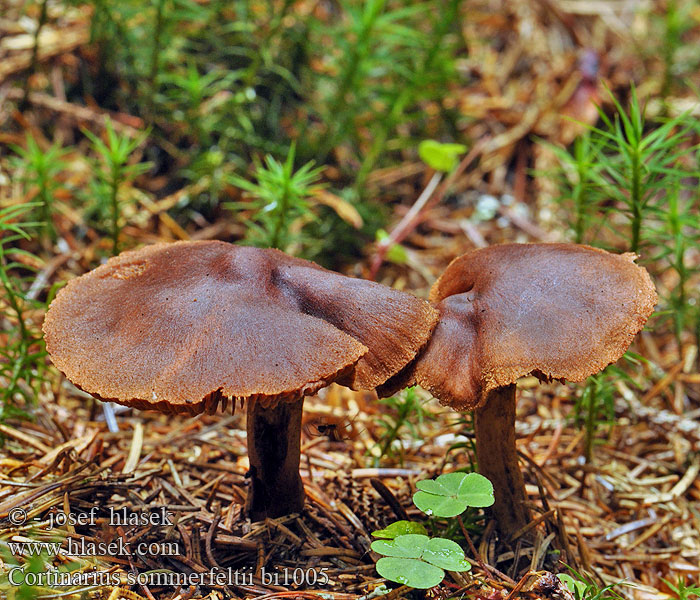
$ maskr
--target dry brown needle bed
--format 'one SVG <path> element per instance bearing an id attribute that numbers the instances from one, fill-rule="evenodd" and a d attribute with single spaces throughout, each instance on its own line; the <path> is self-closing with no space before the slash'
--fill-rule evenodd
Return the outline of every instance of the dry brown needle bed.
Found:
<path id="1" fill-rule="evenodd" d="M 252 523 L 242 514 L 250 485 L 248 452 L 241 414 L 221 414 L 226 396 L 208 382 L 196 389 L 197 408 L 220 413 L 194 417 L 128 412 L 120 416 L 120 431 L 113 435 L 97 417 L 97 404 L 56 375 L 41 397 L 35 423 L 8 421 L 0 426 L 4 444 L 0 458 L 0 572 L 9 564 L 3 551 L 11 540 L 56 538 L 66 548 L 69 539 L 95 543 L 147 544 L 160 551 L 142 555 L 56 556 L 57 567 L 73 562 L 79 572 L 104 571 L 121 578 L 148 571 L 199 573 L 215 568 L 232 568 L 246 577 L 234 585 L 180 589 L 147 585 L 91 586 L 79 593 L 102 600 L 222 600 L 226 598 L 352 600 L 364 597 L 382 583 L 368 549 L 371 532 L 397 519 L 402 509 L 411 518 L 422 518 L 411 502 L 415 481 L 448 469 L 469 468 L 474 459 L 454 413 L 431 402 L 419 441 L 403 435 L 400 450 L 374 468 L 370 455 L 383 433 L 376 421 L 382 410 L 373 392 L 355 392 L 334 385 L 306 403 L 307 427 L 301 427 L 299 471 L 307 494 L 303 513 Z M 624 580 L 632 586 L 617 591 L 637 600 L 665 600 L 670 593 L 660 578 L 700 580 L 700 468 L 697 412 L 683 415 L 685 397 L 697 405 L 700 389 L 695 346 L 676 349 L 671 335 L 644 331 L 633 347 L 656 365 L 645 367 L 641 393 L 620 381 L 617 420 L 587 465 L 580 460 L 583 435 L 570 419 L 575 393 L 561 383 L 536 384 L 534 378 L 520 379 L 515 436 L 526 501 L 538 525 L 517 535 L 531 540 L 509 547 L 499 543 L 490 524 L 467 557 L 475 564 L 471 575 L 449 574 L 443 587 L 445 597 L 503 598 L 545 598 L 546 570 L 561 568 L 547 551 L 557 547 L 564 561 L 606 585 Z M 458 68 L 467 76 L 445 94 L 443 107 L 425 106 L 425 114 L 442 114 L 444 108 L 469 117 L 461 127 L 466 139 L 483 140 L 478 159 L 454 181 L 452 200 L 430 207 L 404 243 L 411 249 L 409 265 L 385 265 L 381 281 L 423 296 L 452 260 L 470 250 L 504 242 L 560 241 L 552 181 L 528 173 L 553 168 L 554 158 L 533 136 L 566 146 L 597 114 L 595 103 L 606 102 L 602 82 L 616 93 L 627 88 L 644 61 L 631 52 L 636 25 L 650 26 L 628 3 L 474 0 L 461 32 L 470 45 Z M 109 115 L 117 132 L 135 137 L 145 124 L 140 117 L 101 109 L 90 99 L 79 105 L 61 98 L 68 77 L 78 78 L 78 65 L 89 64 L 90 23 L 84 11 L 72 8 L 58 15 L 53 2 L 39 40 L 38 59 L 49 83 L 28 95 L 29 108 L 24 114 L 14 110 L 33 52 L 33 37 L 11 20 L 19 18 L 22 2 L 6 2 L 9 16 L 0 18 L 0 122 L 3 143 L 21 143 L 30 132 L 44 149 L 50 145 L 41 125 L 49 122 L 61 139 L 70 139 L 82 125 L 101 132 Z M 212 181 L 208 176 L 157 199 L 141 193 L 125 210 L 124 247 L 192 239 L 241 239 L 244 226 L 230 218 L 182 226 L 168 212 L 185 198 L 207 191 Z M 109 244 L 85 223 L 68 190 L 56 211 L 56 232 L 64 244 L 40 268 L 31 298 L 42 288 L 77 277 L 98 265 Z M 408 162 L 369 174 L 367 184 L 382 202 L 394 203 L 394 222 L 398 222 L 429 175 L 421 163 Z M 322 329 L 346 350 L 339 360 L 293 388 L 297 391 L 347 375 L 373 344 L 348 341 L 342 328 Z M 267 569 L 327 573 L 328 583 L 308 585 L 262 579 Z M 92 164 L 77 150 L 66 157 L 73 165 L 71 189 L 88 188 Z M 154 402 L 132 387 L 122 394 L 102 382 L 89 392 L 123 401 Z M 110 510 L 158 517 L 158 524 L 110 524 Z M 139 274 L 140 264 L 122 264 L 122 257 L 100 272 L 113 271 L 115 285 Z M 0 185 L 0 207 L 26 201 L 19 183 Z M 325 435 L 329 417 L 353 416 L 351 435 Z M 475 219 L 475 207 L 486 192 L 495 196 L 498 204 L 493 219 Z M 61 515 L 86 514 L 97 506 L 95 525 L 58 524 Z M 461 370 L 467 375 L 490 370 L 497 385 L 505 385 L 492 365 L 478 363 Z M 468 290 L 443 291 L 442 283 L 432 299 L 438 303 Z M 393 505 L 372 486 L 377 478 L 396 501 Z M 588 48 L 596 48 L 600 59 L 592 76 Z M 666 273 L 660 282 L 671 289 L 676 276 Z M 394 600 L 408 591 L 399 587 L 384 598 Z M 290 385 L 267 391 L 267 396 L 292 391 Z M 670 97 L 667 104 L 672 109 L 687 99 Z M 89 372 L 78 384 L 90 387 Z M 26 316 L 40 323 L 39 310 Z M 432 377 L 434 391 L 444 387 Z M 557 370 L 550 377 L 572 376 Z M 536 194 L 538 205 L 525 203 Z M 368 271 L 363 261 L 355 272 Z"/>

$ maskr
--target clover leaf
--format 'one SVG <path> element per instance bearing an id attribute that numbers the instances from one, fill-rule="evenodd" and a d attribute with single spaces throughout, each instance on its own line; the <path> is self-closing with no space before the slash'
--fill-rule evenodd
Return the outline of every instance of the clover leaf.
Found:
<path id="1" fill-rule="evenodd" d="M 416 588 L 425 589 L 432 587 L 441 582 L 445 575 L 444 570 L 457 571 L 465 571 L 470 569 L 471 565 L 466 559 L 463 551 L 459 545 L 452 541 L 444 538 L 430 538 L 426 535 L 418 534 L 406 534 L 398 536 L 391 540 L 377 540 L 371 544 L 372 550 L 384 556 L 377 563 L 376 567 L 379 574 L 389 580 Z"/>
<path id="2" fill-rule="evenodd" d="M 379 540 L 372 542 L 371 549 L 376 552 L 385 556 L 405 558 L 420 558 L 430 539 L 427 535 L 417 534 L 401 535 L 392 540 Z"/>
<path id="3" fill-rule="evenodd" d="M 431 538 L 421 554 L 421 558 L 432 565 L 450 571 L 465 571 L 471 569 L 471 565 L 466 559 L 462 548 L 454 541 L 444 538 Z"/>
<path id="4" fill-rule="evenodd" d="M 441 517 L 453 517 L 465 511 L 468 506 L 477 507 L 491 506 L 494 502 L 493 487 L 488 479 L 477 473 L 450 473 L 441 475 L 434 480 L 422 480 L 415 483 L 418 490 L 413 497 L 414 504 L 426 514 Z"/>
<path id="5" fill-rule="evenodd" d="M 376 565 L 377 572 L 386 579 L 404 585 L 419 589 L 427 589 L 438 585 L 443 579 L 445 575 L 444 570 L 417 559 L 411 559 L 388 557 L 384 557 L 379 559 Z"/>

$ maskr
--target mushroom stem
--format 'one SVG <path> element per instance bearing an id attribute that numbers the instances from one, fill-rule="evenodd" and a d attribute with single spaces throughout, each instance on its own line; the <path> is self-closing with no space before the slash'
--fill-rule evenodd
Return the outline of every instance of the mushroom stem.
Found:
<path id="1" fill-rule="evenodd" d="M 272 408 L 264 408 L 257 402 L 249 400 L 247 408 L 247 435 L 251 482 L 245 510 L 253 522 L 268 518 L 273 518 L 301 511 L 304 503 L 304 487 L 299 473 L 301 424 L 303 403 L 303 398 L 292 402 L 280 401 Z"/>
<path id="2" fill-rule="evenodd" d="M 490 392 L 483 407 L 475 409 L 476 450 L 479 472 L 490 480 L 494 487 L 495 502 L 491 509 L 498 530 L 505 540 L 510 540 L 515 533 L 530 522 L 530 513 L 526 505 L 526 494 L 523 476 L 519 467 L 515 438 L 516 385 L 512 384 L 498 388 Z"/>

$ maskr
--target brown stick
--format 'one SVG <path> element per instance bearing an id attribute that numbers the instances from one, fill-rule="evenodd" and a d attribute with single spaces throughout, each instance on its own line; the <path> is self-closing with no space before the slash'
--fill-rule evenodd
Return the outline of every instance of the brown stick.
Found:
<path id="1" fill-rule="evenodd" d="M 372 486 L 377 492 L 392 509 L 398 520 L 409 520 L 409 516 L 398 500 L 387 486 L 378 478 L 371 478 L 370 482 Z"/>
<path id="2" fill-rule="evenodd" d="M 435 187 L 440 180 L 434 176 L 412 209 L 404 216 L 396 227 L 391 231 L 387 240 L 379 244 L 375 255 L 370 266 L 369 280 L 374 280 L 387 252 L 394 244 L 399 243 L 413 231 L 424 218 L 429 209 L 441 202 L 444 197 L 458 177 L 462 174 L 469 164 L 477 158 L 482 152 L 490 138 L 488 136 L 479 140 L 451 173 L 442 181 L 442 185 L 436 189 L 431 183 L 435 182 Z"/>
<path id="3" fill-rule="evenodd" d="M 516 385 L 508 385 L 490 392 L 484 406 L 475 410 L 476 449 L 479 472 L 490 480 L 494 486 L 495 502 L 491 509 L 498 530 L 505 540 L 510 540 L 514 534 L 526 526 L 530 521 L 530 513 L 526 506 L 526 495 L 523 477 L 519 466 L 515 441 L 515 401 Z"/>
<path id="4" fill-rule="evenodd" d="M 489 571 L 481 556 L 475 547 L 463 522 L 461 515 L 458 515 L 457 518 L 462 532 L 474 558 L 477 562 L 484 572 L 487 579 L 491 579 Z"/>
<path id="5" fill-rule="evenodd" d="M 247 409 L 247 435 L 251 482 L 245 510 L 253 521 L 274 518 L 301 511 L 304 503 L 304 487 L 299 473 L 301 424 L 303 404 L 303 399 L 292 402 L 279 402 L 275 408 L 263 408 L 256 402 L 249 402 Z"/>

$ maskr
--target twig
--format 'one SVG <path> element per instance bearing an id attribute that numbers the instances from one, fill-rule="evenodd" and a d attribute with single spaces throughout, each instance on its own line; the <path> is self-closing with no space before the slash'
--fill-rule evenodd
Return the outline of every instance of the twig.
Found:
<path id="1" fill-rule="evenodd" d="M 89 107 L 77 105 L 41 92 L 30 92 L 27 99 L 30 104 L 67 116 L 78 123 L 85 122 L 104 130 L 108 117 L 110 120 L 113 128 L 116 132 L 135 139 L 141 133 L 140 129 L 144 128 L 144 123 L 142 119 L 128 114 L 101 110 L 95 110 Z M 7 91 L 5 97 L 9 100 L 22 100 L 22 91 L 15 88 Z"/>
<path id="2" fill-rule="evenodd" d="M 506 598 L 506 600 L 512 600 L 516 598 L 516 594 L 521 590 L 528 579 L 533 573 L 529 571 L 524 575 L 522 577 L 511 591 Z"/>
<path id="3" fill-rule="evenodd" d="M 211 566 L 216 568 L 220 568 L 220 566 L 215 559 L 213 555 L 212 548 L 212 541 L 221 518 L 220 513 L 217 513 L 210 526 L 205 537 L 205 552 Z"/>
<path id="4" fill-rule="evenodd" d="M 458 521 L 462 532 L 466 540 L 471 551 L 480 567 L 485 573 L 487 578 L 491 579 L 489 575 L 489 570 L 487 566 L 482 559 L 474 545 L 468 532 L 463 522 L 461 515 L 458 515 Z"/>
<path id="5" fill-rule="evenodd" d="M 437 187 L 442 178 L 442 172 L 435 172 L 417 200 L 397 225 L 386 239 L 380 241 L 377 245 L 376 253 L 370 268 L 370 279 L 374 279 L 388 251 L 394 244 L 398 243 L 407 235 L 414 220 L 420 213 L 423 209 Z"/>
<path id="6" fill-rule="evenodd" d="M 423 215 L 431 208 L 441 202 L 444 197 L 455 181 L 474 160 L 480 155 L 490 138 L 487 136 L 478 141 L 471 150 L 462 160 L 457 167 L 439 186 L 441 175 L 437 173 L 433 175 L 430 181 L 416 202 L 396 226 L 392 230 L 387 238 L 378 245 L 377 250 L 370 267 L 369 279 L 373 281 L 388 251 L 394 244 L 399 243 L 408 236 L 423 219 Z"/>

